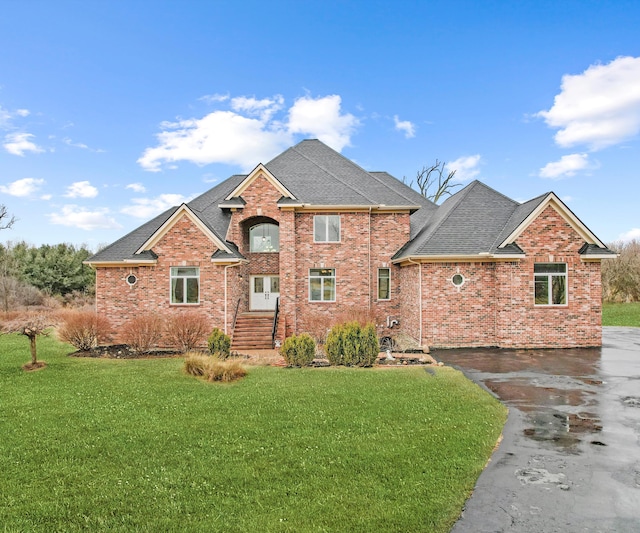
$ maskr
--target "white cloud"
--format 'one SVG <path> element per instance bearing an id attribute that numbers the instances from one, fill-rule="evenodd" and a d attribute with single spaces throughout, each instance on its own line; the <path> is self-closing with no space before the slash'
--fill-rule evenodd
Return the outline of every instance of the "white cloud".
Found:
<path id="1" fill-rule="evenodd" d="M 98 194 L 98 189 L 91 185 L 89 181 L 82 181 L 78 182 L 75 182 L 67 188 L 67 193 L 64 195 L 67 197 L 74 198 L 78 197 L 85 198 L 95 198 Z"/>
<path id="2" fill-rule="evenodd" d="M 27 109 L 19 109 L 14 113 L 18 116 L 22 117 L 26 117 L 30 115 L 30 111 Z"/>
<path id="3" fill-rule="evenodd" d="M 590 163 L 588 154 L 584 153 L 578 154 L 563 155 L 559 161 L 549 163 L 539 170 L 539 176 L 543 178 L 558 179 L 575 175 L 579 171 L 590 167 Z"/>
<path id="4" fill-rule="evenodd" d="M 341 98 L 338 94 L 315 99 L 307 96 L 296 99 L 289 112 L 288 130 L 292 133 L 310 134 L 339 152 L 346 146 L 350 145 L 350 139 L 359 124 L 358 118 L 348 113 L 342 115 L 341 106 Z"/>
<path id="5" fill-rule="evenodd" d="M 43 149 L 30 140 L 35 135 L 27 133 L 13 133 L 5 135 L 4 149 L 13 155 L 22 156 L 28 151 L 36 153 L 43 152 Z"/>
<path id="6" fill-rule="evenodd" d="M 0 192 L 18 197 L 28 197 L 37 191 L 45 183 L 45 179 L 27 178 L 22 178 L 6 185 L 0 185 Z"/>
<path id="7" fill-rule="evenodd" d="M 640 57 L 626 57 L 618 58 L 605 65 L 599 64 L 591 65 L 583 74 L 563 76 L 560 93 L 555 97 L 553 106 L 547 111 L 540 111 L 537 116 L 542 117 L 549 126 L 559 130 L 554 137 L 558 146 L 567 147 L 578 145 L 584 145 L 595 151 L 619 143 L 640 133 Z"/>
<path id="8" fill-rule="evenodd" d="M 0 106 L 0 128 L 5 129 L 10 129 L 12 119 L 16 117 L 26 117 L 30 115 L 30 111 L 26 109 L 18 109 L 14 111 L 10 111 Z"/>
<path id="9" fill-rule="evenodd" d="M 132 204 L 121 209 L 122 213 L 138 218 L 145 219 L 149 219 L 174 206 L 180 205 L 191 200 L 194 196 L 188 197 L 178 194 L 162 194 L 154 198 L 137 198 L 132 200 Z"/>
<path id="10" fill-rule="evenodd" d="M 74 205 L 64 205 L 60 213 L 52 213 L 48 215 L 52 224 L 74 227 L 89 231 L 99 229 L 120 229 L 122 226 L 111 216 L 108 208 L 100 208 L 93 211 L 90 211 L 85 208 Z"/>
<path id="11" fill-rule="evenodd" d="M 133 183 L 126 185 L 125 189 L 130 189 L 137 193 L 142 193 L 146 192 L 146 188 L 140 183 Z"/>
<path id="12" fill-rule="evenodd" d="M 640 241 L 640 228 L 632 228 L 632 229 L 620 235 L 619 240 L 625 242 L 636 240 Z"/>
<path id="13" fill-rule="evenodd" d="M 394 121 L 396 130 L 404 132 L 405 138 L 411 138 L 415 137 L 415 126 L 412 122 L 408 121 L 400 121 L 398 115 L 394 115 Z"/>
<path id="14" fill-rule="evenodd" d="M 207 103 L 212 103 L 223 102 L 229 100 L 229 95 L 225 95 L 219 94 L 215 93 L 217 94 L 209 95 L 204 95 L 198 99 Z"/>
<path id="15" fill-rule="evenodd" d="M 463 156 L 445 165 L 445 169 L 449 172 L 456 170 L 455 181 L 467 181 L 475 178 L 481 171 L 477 168 L 482 157 L 478 154 L 470 156 Z"/>
<path id="16" fill-rule="evenodd" d="M 160 171 L 163 165 L 169 169 L 177 161 L 189 161 L 201 166 L 213 163 L 236 165 L 247 171 L 251 169 L 259 162 L 266 162 L 293 142 L 293 134 L 302 133 L 316 137 L 339 151 L 350 142 L 350 138 L 358 124 L 357 118 L 341 111 L 341 98 L 337 95 L 315 98 L 307 96 L 297 99 L 288 111 L 287 121 L 276 120 L 275 115 L 284 108 L 283 96 L 277 95 L 271 98 L 259 99 L 252 97 L 218 98 L 210 97 L 211 101 L 228 102 L 232 110 L 216 110 L 201 118 L 181 119 L 175 122 L 162 122 L 161 127 L 164 131 L 157 134 L 158 144 L 145 150 L 137 162 L 147 171 Z"/>
<path id="17" fill-rule="evenodd" d="M 63 142 L 69 146 L 73 147 L 87 150 L 98 153 L 103 153 L 106 151 L 102 149 L 94 149 L 83 143 L 77 142 L 72 141 L 70 138 L 67 137 L 63 139 Z"/>

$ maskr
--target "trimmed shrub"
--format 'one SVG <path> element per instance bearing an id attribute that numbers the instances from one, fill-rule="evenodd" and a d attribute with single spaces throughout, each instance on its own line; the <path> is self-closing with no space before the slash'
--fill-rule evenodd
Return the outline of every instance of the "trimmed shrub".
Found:
<path id="1" fill-rule="evenodd" d="M 209 352 L 220 360 L 224 360 L 228 358 L 230 354 L 231 338 L 221 330 L 218 328 L 214 328 L 207 340 L 208 344 Z"/>
<path id="2" fill-rule="evenodd" d="M 203 377 L 210 381 L 230 382 L 246 376 L 247 372 L 237 360 L 229 360 L 223 361 L 205 354 L 199 353 L 191 352 L 186 354 L 184 366 L 185 372 L 196 377 Z"/>
<path id="3" fill-rule="evenodd" d="M 308 333 L 303 333 L 298 336 L 294 335 L 286 339 L 280 349 L 280 353 L 283 357 L 288 366 L 308 366 L 312 362 L 315 355 L 315 343 L 312 337 Z"/>
<path id="4" fill-rule="evenodd" d="M 185 353 L 195 350 L 198 347 L 204 345 L 209 327 L 208 321 L 204 315 L 195 311 L 189 311 L 187 312 L 174 314 L 167 319 L 166 326 L 166 340 L 171 346 L 180 350 Z"/>
<path id="5" fill-rule="evenodd" d="M 61 324 L 57 332 L 60 340 L 70 343 L 77 349 L 83 351 L 87 351 L 95 347 L 101 342 L 106 340 L 110 325 L 108 320 L 102 315 L 100 315 L 93 311 L 66 311 L 60 314 Z"/>
<path id="6" fill-rule="evenodd" d="M 354 321 L 334 326 L 327 336 L 327 340 L 325 346 L 325 351 L 330 364 L 335 365 L 358 366 L 372 366 L 378 356 L 379 350 L 379 346 L 375 326 L 370 323 L 363 327 L 357 322 Z"/>
<path id="7" fill-rule="evenodd" d="M 121 333 L 121 337 L 124 343 L 137 355 L 147 353 L 158 346 L 162 337 L 164 326 L 164 321 L 160 315 L 150 313 L 146 313 L 135 317 L 124 324 Z"/>

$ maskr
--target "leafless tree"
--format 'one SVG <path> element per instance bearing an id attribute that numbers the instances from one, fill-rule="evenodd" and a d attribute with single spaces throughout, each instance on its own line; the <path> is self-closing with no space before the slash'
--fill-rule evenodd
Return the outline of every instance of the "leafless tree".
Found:
<path id="1" fill-rule="evenodd" d="M 5 205 L 0 204 L 0 230 L 5 229 L 11 228 L 16 221 L 15 217 L 9 214 Z"/>
<path id="2" fill-rule="evenodd" d="M 409 183 L 403 177 L 403 182 L 411 187 L 416 184 L 421 194 L 432 202 L 437 203 L 442 199 L 452 195 L 455 189 L 463 185 L 459 183 L 453 183 L 453 178 L 457 170 L 453 170 L 446 173 L 446 162 L 440 162 L 437 158 L 435 164 L 428 166 L 424 166 L 421 170 L 417 171 L 416 178 Z"/>
<path id="3" fill-rule="evenodd" d="M 17 333 L 28 337 L 30 341 L 31 363 L 30 368 L 33 369 L 43 365 L 37 361 L 37 351 L 36 340 L 38 336 L 44 335 L 48 335 L 49 329 L 56 323 L 51 314 L 44 311 L 32 311 L 18 314 L 15 318 L 8 320 L 2 324 L 2 331 L 5 333 Z"/>

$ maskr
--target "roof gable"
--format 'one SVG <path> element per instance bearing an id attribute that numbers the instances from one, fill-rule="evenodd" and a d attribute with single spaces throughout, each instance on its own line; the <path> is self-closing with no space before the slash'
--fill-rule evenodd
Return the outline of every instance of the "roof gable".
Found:
<path id="1" fill-rule="evenodd" d="M 219 250 L 223 250 L 229 254 L 233 253 L 221 238 L 217 236 L 215 232 L 186 204 L 182 204 L 135 252 L 137 254 L 150 250 L 174 227 L 179 220 L 186 216 L 190 221 L 204 233 Z"/>
<path id="2" fill-rule="evenodd" d="M 529 226 L 547 207 L 551 206 L 574 230 L 588 244 L 594 244 L 600 248 L 606 249 L 605 244 L 600 241 L 595 235 L 552 191 L 545 196 L 539 197 L 533 201 L 538 200 L 526 217 L 499 243 L 498 248 L 502 249 L 508 245 L 514 243 L 517 239 Z"/>
<path id="3" fill-rule="evenodd" d="M 240 196 L 258 177 L 262 176 L 277 190 L 285 197 L 288 198 L 295 199 L 295 197 L 271 172 L 261 163 L 259 163 L 252 172 L 248 174 L 244 180 L 226 197 L 224 201 L 229 201 Z"/>

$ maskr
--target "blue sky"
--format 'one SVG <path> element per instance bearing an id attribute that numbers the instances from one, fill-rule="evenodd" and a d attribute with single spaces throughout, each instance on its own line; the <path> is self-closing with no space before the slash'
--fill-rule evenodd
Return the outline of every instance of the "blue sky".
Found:
<path id="1" fill-rule="evenodd" d="M 95 249 L 120 237 L 168 207 L 191 199 L 232 174 L 247 171 L 306 137 L 321 139 L 368 170 L 383 170 L 411 180 L 422 166 L 445 160 L 464 184 L 475 178 L 521 202 L 553 190 L 604 242 L 640 237 L 640 2 L 572 1 L 423 1 L 312 2 L 302 1 L 68 1 L 2 0 L 0 9 L 0 202 L 18 219 L 13 228 L 0 231 L 0 242 L 24 240 L 32 244 L 68 242 Z"/>

